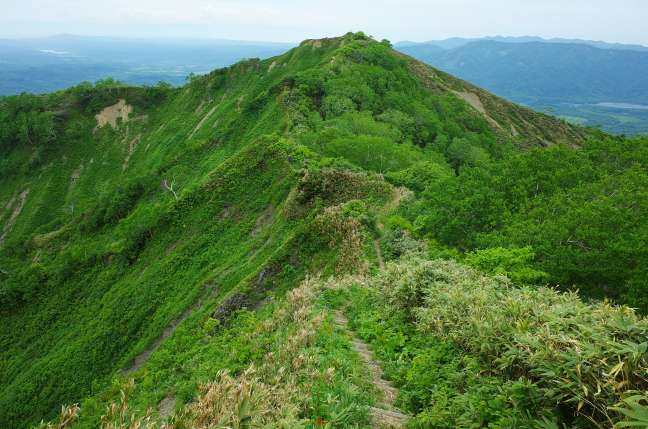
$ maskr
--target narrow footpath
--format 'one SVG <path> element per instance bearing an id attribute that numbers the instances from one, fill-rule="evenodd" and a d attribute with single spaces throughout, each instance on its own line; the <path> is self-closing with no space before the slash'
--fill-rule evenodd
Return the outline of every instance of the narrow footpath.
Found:
<path id="1" fill-rule="evenodd" d="M 376 407 L 369 408 L 373 428 L 380 429 L 394 428 L 397 429 L 405 427 L 409 417 L 393 405 L 398 394 L 398 389 L 391 385 L 388 381 L 383 378 L 383 373 L 382 368 L 367 344 L 363 341 L 355 336 L 348 326 L 348 320 L 341 311 L 336 310 L 334 314 L 334 319 L 337 326 L 349 333 L 352 337 L 351 343 L 353 348 L 358 354 L 363 362 L 370 372 L 373 384 L 380 394 L 381 400 Z"/>

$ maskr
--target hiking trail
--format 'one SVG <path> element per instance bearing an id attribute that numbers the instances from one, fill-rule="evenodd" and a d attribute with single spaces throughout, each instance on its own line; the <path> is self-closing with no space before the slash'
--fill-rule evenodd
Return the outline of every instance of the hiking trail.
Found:
<path id="1" fill-rule="evenodd" d="M 409 417 L 393 405 L 398 394 L 398 389 L 391 385 L 388 381 L 383 378 L 383 371 L 378 361 L 367 344 L 352 333 L 348 327 L 348 320 L 341 311 L 335 309 L 334 318 L 335 324 L 341 329 L 350 334 L 352 338 L 351 343 L 353 349 L 359 356 L 371 375 L 372 383 L 379 392 L 382 401 L 378 403 L 376 407 L 370 407 L 369 411 L 373 428 L 379 429 L 392 428 L 405 428 Z"/>

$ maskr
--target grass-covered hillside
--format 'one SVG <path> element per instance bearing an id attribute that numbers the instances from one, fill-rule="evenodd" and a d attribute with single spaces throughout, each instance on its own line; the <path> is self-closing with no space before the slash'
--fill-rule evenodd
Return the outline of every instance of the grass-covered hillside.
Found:
<path id="1" fill-rule="evenodd" d="M 54 419 L 57 428 L 376 427 L 609 427 L 619 422 L 645 424 L 647 379 L 646 322 L 640 315 L 648 311 L 647 141 L 612 138 L 509 103 L 392 50 L 388 43 L 351 33 L 339 38 L 308 41 L 280 56 L 264 60 L 253 59 L 195 78 L 183 87 L 130 87 L 108 79 L 43 96 L 24 95 L 0 99 L 0 427 L 23 428 Z"/>

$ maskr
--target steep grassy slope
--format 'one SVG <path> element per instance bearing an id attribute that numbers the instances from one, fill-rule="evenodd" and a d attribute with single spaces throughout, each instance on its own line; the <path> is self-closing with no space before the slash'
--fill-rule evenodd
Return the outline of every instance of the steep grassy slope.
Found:
<path id="1" fill-rule="evenodd" d="M 96 427 L 108 403 L 116 399 L 125 376 L 135 377 L 138 387 L 130 397 L 132 415 L 172 397 L 179 407 L 200 397 L 198 385 L 215 379 L 219 370 L 228 369 L 236 375 L 251 364 L 262 365 L 261 381 L 271 385 L 266 352 L 282 348 L 267 334 L 282 327 L 259 328 L 307 274 L 366 273 L 376 251 L 371 240 L 382 228 L 414 230 L 404 218 L 383 216 L 411 192 L 393 188 L 402 184 L 416 191 L 459 172 L 511 156 L 523 148 L 558 143 L 583 145 L 587 133 L 564 122 L 520 108 L 391 50 L 387 42 L 379 43 L 357 33 L 340 38 L 308 41 L 278 58 L 246 61 L 193 80 L 183 88 L 132 88 L 110 81 L 40 97 L 22 96 L 0 100 L 0 146 L 4 154 L 0 167 L 0 215 L 3 225 L 0 253 L 0 361 L 0 420 L 6 428 L 23 427 L 54 416 L 60 404 L 83 401 L 80 427 Z M 317 394 L 297 407 L 299 419 L 336 421 L 343 428 L 346 414 L 366 425 L 366 407 L 373 399 L 360 397 L 356 389 L 362 377 L 357 361 L 338 376 L 339 383 L 355 382 L 339 391 L 324 378 L 311 387 L 303 373 L 296 398 Z M 325 371 L 328 359 L 339 367 L 354 358 L 336 356 L 336 339 L 329 330 L 317 331 L 312 359 L 323 359 L 310 370 Z M 186 419 L 199 418 L 195 408 Z"/>
<path id="2" fill-rule="evenodd" d="M 333 225 L 355 225 L 346 231 L 365 244 L 364 260 L 383 272 L 371 275 L 332 277 L 325 281 L 311 277 L 284 296 L 278 295 L 258 310 L 236 312 L 223 326 L 204 309 L 193 314 L 140 371 L 116 378 L 111 388 L 82 402 L 80 408 L 65 408 L 58 427 L 144 428 L 273 427 L 437 427 L 441 428 L 476 427 L 560 428 L 645 426 L 648 355 L 646 351 L 647 320 L 638 318 L 631 309 L 602 303 L 587 306 L 574 294 L 563 294 L 549 288 L 513 283 L 504 275 L 489 276 L 454 261 L 428 260 L 425 243 L 384 233 L 379 249 L 392 260 L 383 265 L 380 253 L 371 255 L 372 226 L 357 209 L 357 200 L 341 206 L 346 220 L 337 219 Z M 390 203 L 373 207 L 385 215 L 396 208 Z M 318 216 L 321 225 L 335 207 Z M 395 413 L 387 404 L 394 402 L 403 413 Z M 471 265 L 479 261 L 474 258 L 465 258 Z M 400 257 L 394 257 L 393 249 L 400 249 Z"/>
<path id="3" fill-rule="evenodd" d="M 561 44 L 541 42 L 511 43 L 480 39 L 457 48 L 426 51 L 427 45 L 416 45 L 400 48 L 406 53 L 453 74 L 458 75 L 494 92 L 515 100 L 529 103 L 540 100 L 551 103 L 565 102 L 578 103 L 592 103 L 612 101 L 644 104 L 648 102 L 648 81 L 644 72 L 648 66 L 648 53 L 639 51 L 602 49 L 582 44 Z"/>

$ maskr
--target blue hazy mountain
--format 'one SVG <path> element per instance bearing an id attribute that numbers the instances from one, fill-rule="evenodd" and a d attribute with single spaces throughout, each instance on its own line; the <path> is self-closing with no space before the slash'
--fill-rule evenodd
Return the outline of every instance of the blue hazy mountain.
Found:
<path id="1" fill-rule="evenodd" d="M 435 46 L 444 49 L 454 49 L 476 41 L 480 41 L 487 40 L 506 43 L 525 43 L 534 42 L 558 44 L 579 44 L 591 46 L 603 49 L 644 51 L 648 53 L 648 46 L 633 44 L 612 43 L 601 41 L 564 38 L 552 38 L 548 39 L 536 36 L 521 36 L 517 37 L 505 36 L 491 36 L 480 38 L 464 38 L 456 37 L 438 40 L 432 40 L 424 42 L 418 42 L 404 41 L 396 43 L 394 47 L 401 48 L 419 45 Z"/>

